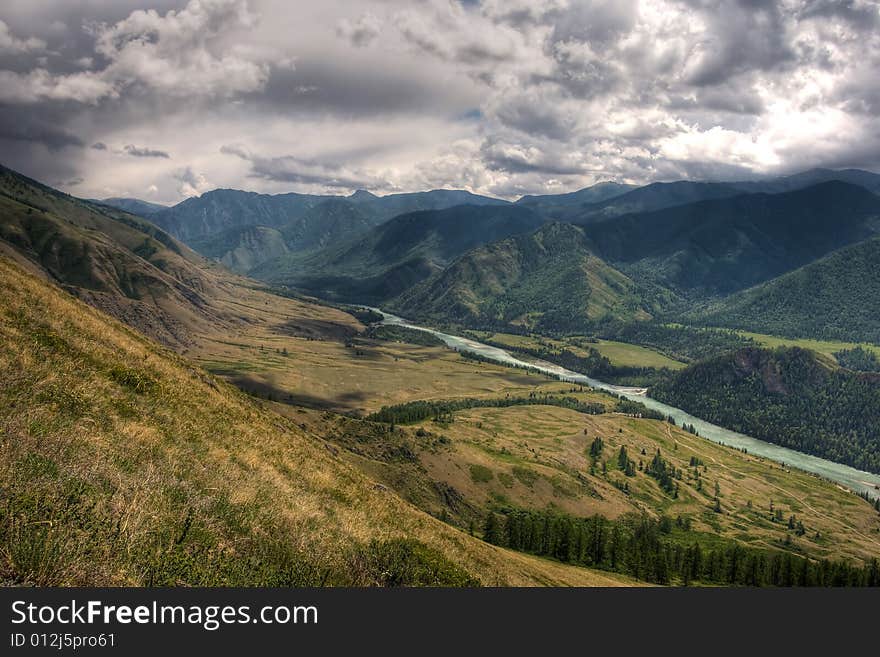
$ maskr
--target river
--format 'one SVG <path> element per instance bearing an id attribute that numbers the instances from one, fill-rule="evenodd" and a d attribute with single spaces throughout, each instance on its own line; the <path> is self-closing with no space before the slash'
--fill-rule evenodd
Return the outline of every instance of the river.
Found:
<path id="1" fill-rule="evenodd" d="M 644 389 L 618 386 L 600 381 L 551 363 L 537 360 L 523 360 L 500 348 L 491 346 L 466 338 L 447 334 L 437 330 L 412 324 L 406 320 L 376 308 L 370 308 L 382 315 L 384 324 L 400 326 L 433 334 L 452 349 L 470 352 L 503 364 L 534 369 L 568 382 L 576 383 L 607 391 L 641 403 L 674 419 L 679 426 L 692 424 L 702 438 L 739 449 L 745 449 L 750 454 L 772 460 L 819 476 L 838 483 L 853 491 L 877 497 L 880 484 L 880 475 L 865 472 L 852 467 L 793 450 L 726 429 L 697 418 L 678 408 L 673 407 L 646 396 Z"/>

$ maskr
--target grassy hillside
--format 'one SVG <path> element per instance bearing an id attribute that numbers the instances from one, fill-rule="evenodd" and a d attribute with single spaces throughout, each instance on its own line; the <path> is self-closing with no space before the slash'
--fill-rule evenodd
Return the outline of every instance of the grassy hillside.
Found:
<path id="1" fill-rule="evenodd" d="M 623 580 L 493 548 L 426 515 L 345 463 L 318 435 L 270 411 L 181 358 L 0 258 L 0 336 L 6 348 L 0 352 L 0 421 L 4 443 L 0 455 L 0 486 L 4 491 L 0 519 L 0 578 L 5 584 L 144 585 L 468 584 L 478 580 L 485 584 L 612 584 Z"/>
<path id="2" fill-rule="evenodd" d="M 485 466 L 492 475 L 474 478 L 469 467 L 459 470 L 451 465 L 452 457 L 443 453 L 424 457 L 433 472 L 443 473 L 452 484 L 490 501 L 519 508 L 554 508 L 582 518 L 598 512 L 610 519 L 641 511 L 652 517 L 689 518 L 694 531 L 727 539 L 733 538 L 753 547 L 784 547 L 788 535 L 794 542 L 788 549 L 817 558 L 846 556 L 858 560 L 869 558 L 880 546 L 880 519 L 867 502 L 803 473 L 787 471 L 773 464 L 706 441 L 661 421 L 636 419 L 610 413 L 593 417 L 565 409 L 535 406 L 498 409 L 474 409 L 459 413 L 445 433 L 468 462 Z M 670 494 L 644 469 L 658 449 L 669 464 L 683 473 L 676 497 Z M 618 463 L 621 446 L 634 462 L 634 473 L 628 477 Z M 800 538 L 786 524 L 792 514 L 803 521 L 809 532 Z M 602 451 L 594 460 L 588 449 L 597 435 L 603 439 Z M 782 509 L 786 523 L 773 522 L 770 517 L 771 500 L 775 509 Z M 723 513 L 714 512 L 715 482 L 719 484 Z M 691 466 L 691 456 L 702 465 Z"/>
<path id="3" fill-rule="evenodd" d="M 629 215 L 587 226 L 586 232 L 596 253 L 631 276 L 651 280 L 690 296 L 729 294 L 769 280 L 809 263 L 841 247 L 864 240 L 880 230 L 880 198 L 861 187 L 841 182 L 828 182 L 797 191 L 773 195 L 752 194 L 717 200 L 705 201 L 654 212 Z"/>
<path id="4" fill-rule="evenodd" d="M 204 259 L 145 220 L 119 210 L 75 199 L 7 169 L 0 169 L 0 249 L 29 268 L 64 286 L 85 300 L 166 344 L 185 345 L 192 342 L 192 333 L 199 328 L 233 322 L 234 317 L 222 312 L 212 300 L 224 293 L 226 281 L 215 273 Z"/>
<path id="5" fill-rule="evenodd" d="M 872 472 L 880 472 L 880 426 L 876 420 L 880 415 L 880 375 L 854 372 L 838 367 L 834 361 L 799 347 L 770 350 L 751 348 L 692 365 L 651 389 L 652 396 L 716 424 L 764 440 Z"/>
<path id="6" fill-rule="evenodd" d="M 502 325 L 514 322 L 538 325 L 546 329 L 571 329 L 608 319 L 645 320 L 666 301 L 663 294 L 642 286 L 605 263 L 588 249 L 583 230 L 570 224 L 555 223 L 544 226 L 535 233 L 513 237 L 478 248 L 465 254 L 437 276 L 392 302 L 391 307 L 408 316 L 439 318 L 471 325 Z"/>
<path id="7" fill-rule="evenodd" d="M 125 211 L 126 212 L 144 217 L 148 217 L 157 212 L 167 209 L 167 206 L 134 198 L 125 198 L 116 197 L 103 199 L 96 202 Z"/>
<path id="8" fill-rule="evenodd" d="M 704 323 L 796 338 L 811 338 L 825 340 L 866 341 L 880 343 L 880 266 L 880 239 L 874 238 L 836 251 L 823 258 L 778 278 L 725 299 L 706 311 L 692 314 L 690 319 Z"/>

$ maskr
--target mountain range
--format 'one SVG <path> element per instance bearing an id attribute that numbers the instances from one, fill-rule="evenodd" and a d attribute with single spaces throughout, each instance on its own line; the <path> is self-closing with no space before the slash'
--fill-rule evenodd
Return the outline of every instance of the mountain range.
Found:
<path id="1" fill-rule="evenodd" d="M 880 175 L 865 171 L 816 169 L 799 174 L 760 181 L 654 183 L 640 187 L 607 181 L 569 194 L 523 197 L 514 203 L 457 190 L 376 196 L 362 189 L 346 197 L 298 194 L 270 195 L 220 189 L 167 208 L 137 204 L 137 199 L 105 199 L 101 205 L 67 198 L 104 218 L 135 223 L 139 220 L 108 205 L 137 209 L 152 225 L 154 240 L 186 261 L 198 257 L 182 244 L 238 273 L 315 297 L 385 306 L 407 316 L 479 326 L 540 326 L 546 329 L 589 331 L 608 322 L 638 322 L 656 319 L 797 335 L 876 340 L 880 323 L 869 311 L 877 278 L 872 258 L 880 225 Z M 129 289 L 127 307 L 144 294 Z M 173 261 L 159 250 L 152 260 Z M 93 280 L 82 289 L 101 291 Z M 848 322 L 839 321 L 844 306 Z"/>
<path id="2" fill-rule="evenodd" d="M 647 378 L 650 393 L 727 427 L 877 472 L 877 375 L 803 349 L 767 350 L 732 332 L 702 330 L 699 325 L 744 327 L 778 334 L 845 330 L 875 336 L 880 267 L 877 196 L 861 184 L 823 180 L 798 189 L 748 191 L 598 219 L 558 220 L 550 212 L 591 205 L 583 198 L 474 203 L 456 193 L 403 196 L 394 205 L 448 203 L 448 207 L 408 210 L 383 219 L 370 193 L 315 199 L 291 221 L 235 224 L 238 210 L 267 216 L 272 203 L 238 192 L 225 215 L 220 191 L 183 241 L 147 218 L 102 203 L 74 198 L 10 170 L 0 171 L 0 370 L 0 420 L 11 439 L 0 457 L 0 482 L 9 512 L 0 519 L 0 583 L 45 585 L 463 585 L 723 582 L 709 571 L 645 573 L 639 563 L 674 563 L 675 550 L 706 549 L 705 563 L 728 570 L 728 557 L 768 565 L 789 556 L 818 564 L 841 558 L 859 563 L 875 555 L 876 502 L 869 504 L 832 484 L 702 439 L 639 406 L 594 390 L 467 358 L 399 327 L 371 325 L 377 314 L 301 297 L 302 293 L 381 305 L 406 316 L 496 332 L 464 335 L 577 368 L 589 361 Z M 555 545 L 585 544 L 600 531 L 603 555 L 622 547 L 626 560 L 538 550 L 504 537 L 521 522 L 548 529 Z M 639 327 L 697 342 L 703 332 L 731 339 L 687 364 L 662 356 L 664 340 L 638 341 Z M 850 583 L 879 582 L 873 571 L 843 562 L 831 567 Z M 583 334 L 605 323 L 632 329 L 614 342 Z M 637 191 L 604 186 L 600 206 Z M 640 553 L 645 529 L 663 538 Z"/>
<path id="3" fill-rule="evenodd" d="M 463 254 L 437 275 L 406 292 L 390 304 L 394 310 L 408 316 L 430 317 L 435 320 L 449 320 L 463 324 L 532 325 L 536 319 L 542 325 L 555 329 L 562 327 L 573 329 L 584 322 L 605 318 L 646 320 L 671 300 L 656 298 L 655 292 L 610 266 L 591 250 L 584 229 L 571 224 L 551 222 L 532 233 L 520 234 L 478 247 Z"/>

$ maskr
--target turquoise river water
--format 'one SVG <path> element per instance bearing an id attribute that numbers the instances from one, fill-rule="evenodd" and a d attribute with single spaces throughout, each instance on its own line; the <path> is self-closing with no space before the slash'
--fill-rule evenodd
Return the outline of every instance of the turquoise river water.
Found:
<path id="1" fill-rule="evenodd" d="M 505 350 L 462 337 L 450 335 L 437 330 L 413 324 L 406 320 L 376 308 L 371 309 L 383 315 L 383 324 L 400 326 L 431 333 L 452 349 L 474 353 L 502 364 L 529 368 L 540 371 L 564 381 L 581 384 L 610 392 L 641 403 L 674 419 L 678 425 L 692 424 L 701 437 L 718 443 L 745 450 L 750 454 L 766 458 L 819 476 L 838 483 L 858 493 L 866 492 L 873 497 L 880 496 L 880 476 L 764 441 L 723 428 L 695 417 L 680 409 L 663 403 L 648 397 L 643 389 L 618 386 L 600 381 L 554 364 L 538 360 L 526 361 L 518 358 Z"/>

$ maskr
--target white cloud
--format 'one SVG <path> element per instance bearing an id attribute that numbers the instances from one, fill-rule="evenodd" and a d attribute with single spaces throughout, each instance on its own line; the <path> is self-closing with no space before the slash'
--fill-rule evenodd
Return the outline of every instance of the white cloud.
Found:
<path id="1" fill-rule="evenodd" d="M 209 190 L 213 187 L 203 173 L 194 171 L 191 167 L 184 167 L 173 172 L 172 177 L 179 183 L 178 194 L 182 197 L 186 198 L 199 195 Z"/>
<path id="2" fill-rule="evenodd" d="M 125 19 L 112 24 L 98 23 L 88 27 L 95 39 L 94 53 L 108 62 L 105 68 L 80 74 L 52 74 L 45 68 L 34 69 L 25 75 L 2 70 L 3 80 L 12 88 L 4 89 L 1 97 L 8 102 L 31 103 L 43 100 L 69 100 L 87 103 L 96 103 L 108 97 L 118 97 L 125 88 L 141 89 L 168 96 L 193 97 L 226 97 L 260 90 L 266 83 L 273 63 L 289 69 L 293 61 L 272 50 L 228 42 L 229 36 L 256 26 L 256 16 L 249 10 L 247 0 L 191 0 L 184 9 L 167 11 L 163 16 L 154 10 L 136 10 Z M 27 43 L 9 36 L 5 24 L 0 23 L 0 50 L 7 43 L 23 48 Z M 81 66 L 92 65 L 92 57 L 82 57 L 77 60 Z"/>
<path id="3" fill-rule="evenodd" d="M 607 179 L 636 182 L 701 175 L 785 173 L 814 166 L 880 166 L 880 4 L 863 0 L 782 0 L 773 4 L 746 0 L 420 0 L 330 0 L 292 5 L 286 0 L 195 0 L 174 9 L 119 9 L 120 2 L 88 3 L 92 42 L 82 39 L 80 14 L 56 0 L 65 29 L 47 30 L 52 18 L 44 13 L 29 24 L 5 8 L 0 42 L 25 43 L 27 33 L 48 41 L 46 49 L 15 46 L 14 65 L 0 74 L 0 121 L 17 129 L 1 141 L 8 163 L 51 172 L 47 180 L 86 179 L 80 189 L 138 190 L 152 180 L 157 201 L 170 202 L 217 185 L 267 191 L 339 192 L 364 185 L 378 192 L 454 186 L 503 195 L 566 191 Z M 94 143 L 162 146 L 174 157 L 116 157 L 87 147 Z"/>
<path id="4" fill-rule="evenodd" d="M 337 35 L 358 47 L 364 47 L 369 45 L 377 39 L 381 31 L 381 23 L 377 17 L 370 13 L 366 13 L 355 22 L 353 22 L 346 18 L 341 19 L 337 25 Z"/>
<path id="5" fill-rule="evenodd" d="M 4 21 L 0 20 L 0 54 L 17 54 L 45 50 L 47 43 L 41 39 L 30 37 L 25 39 L 19 38 L 12 34 L 8 26 Z"/>

